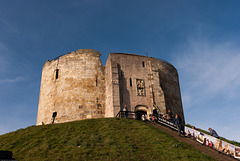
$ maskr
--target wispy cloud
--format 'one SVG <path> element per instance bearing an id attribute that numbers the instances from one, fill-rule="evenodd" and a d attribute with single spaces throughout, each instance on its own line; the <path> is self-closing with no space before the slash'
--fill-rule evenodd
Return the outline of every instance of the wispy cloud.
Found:
<path id="1" fill-rule="evenodd" d="M 22 81 L 25 79 L 21 77 L 15 77 L 17 78 L 9 79 L 0 79 L 0 84 L 7 83 L 13 83 L 17 82 Z"/>
<path id="2" fill-rule="evenodd" d="M 216 128 L 220 135 L 227 138 L 239 141 L 240 130 L 235 128 L 237 127 L 240 110 L 239 106 L 240 102 L 240 72 L 239 68 L 240 60 L 240 47 L 232 41 L 228 41 L 215 43 L 210 41 L 207 39 L 203 40 L 191 39 L 190 40 L 179 49 L 178 48 L 179 57 L 177 56 L 174 63 L 179 72 L 181 90 L 186 121 L 206 130 L 210 127 Z M 229 131 L 234 131 L 234 133 L 229 133 Z"/>
<path id="3" fill-rule="evenodd" d="M 18 76 L 14 78 L 9 78 L 9 74 L 8 74 L 12 69 L 10 68 L 14 66 L 14 65 L 9 63 L 9 58 L 10 60 L 9 56 L 11 52 L 11 51 L 4 43 L 0 42 L 0 75 L 1 73 L 0 78 L 0 84 L 9 83 L 13 83 L 21 81 L 25 80 L 23 79 L 25 78 L 21 77 Z M 7 78 L 4 77 L 6 77 L 7 74 Z M 5 74 L 3 74 L 4 72 Z M 6 75 L 4 76 L 2 75 Z"/>
<path id="4" fill-rule="evenodd" d="M 224 94 L 228 97 L 233 97 L 240 96 L 239 92 L 240 86 L 240 72 L 239 68 L 240 58 L 240 48 L 233 43 L 229 42 L 214 44 L 210 42 L 203 41 L 191 40 L 184 47 L 181 51 L 185 52 L 179 55 L 183 57 L 178 57 L 176 61 L 176 65 L 178 68 L 180 74 L 180 78 L 184 81 L 182 82 L 183 94 L 183 100 L 186 108 L 190 108 L 203 100 L 210 99 L 222 94 Z"/>

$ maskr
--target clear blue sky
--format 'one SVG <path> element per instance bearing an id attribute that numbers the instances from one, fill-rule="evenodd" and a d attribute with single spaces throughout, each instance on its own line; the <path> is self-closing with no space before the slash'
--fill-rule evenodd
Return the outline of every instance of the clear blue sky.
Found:
<path id="1" fill-rule="evenodd" d="M 219 135 L 232 140 L 240 141 L 240 91 L 240 72 L 239 68 L 240 60 L 240 9 L 240 0 L 168 0 L 153 0 L 149 1 L 139 0 L 124 0 L 120 1 L 108 0 L 13 0 L 0 0 L 0 128 L 0 134 L 35 125 L 36 121 L 42 68 L 47 60 L 69 52 L 87 48 L 94 49 L 102 54 L 101 59 L 104 65 L 109 52 L 119 52 L 145 55 L 147 49 L 149 56 L 161 58 L 170 62 L 178 69 L 185 116 L 186 122 L 206 130 L 211 127 L 217 131 Z"/>

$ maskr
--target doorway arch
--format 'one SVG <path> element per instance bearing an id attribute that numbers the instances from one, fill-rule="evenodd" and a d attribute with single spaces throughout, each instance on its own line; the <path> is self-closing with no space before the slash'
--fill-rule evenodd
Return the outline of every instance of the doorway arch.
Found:
<path id="1" fill-rule="evenodd" d="M 147 106 L 143 105 L 137 105 L 135 108 L 135 119 L 140 120 L 141 120 L 141 116 L 144 115 L 146 115 L 147 120 L 148 118 L 149 112 L 149 108 Z"/>

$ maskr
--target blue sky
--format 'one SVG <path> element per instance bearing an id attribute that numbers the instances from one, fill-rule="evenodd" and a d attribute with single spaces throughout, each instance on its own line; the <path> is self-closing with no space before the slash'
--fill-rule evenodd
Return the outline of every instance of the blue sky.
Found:
<path id="1" fill-rule="evenodd" d="M 102 54 L 101 59 L 104 65 L 110 51 L 145 55 L 147 50 L 149 56 L 156 57 L 169 61 L 178 69 L 184 110 L 186 122 L 206 130 L 211 127 L 217 131 L 219 135 L 232 140 L 240 141 L 239 117 L 240 111 L 240 72 L 239 68 L 240 58 L 240 20 L 239 0 L 168 0 L 153 0 L 149 1 L 139 0 L 122 1 L 106 0 L 44 0 L 40 1 L 36 0 L 0 0 L 0 128 L 0 134 L 35 125 L 36 121 L 42 68 L 47 60 L 69 52 L 87 48 L 94 49 Z"/>

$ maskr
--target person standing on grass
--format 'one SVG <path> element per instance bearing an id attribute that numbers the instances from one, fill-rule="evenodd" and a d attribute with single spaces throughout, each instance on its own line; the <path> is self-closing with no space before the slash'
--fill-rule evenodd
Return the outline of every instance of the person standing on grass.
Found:
<path id="1" fill-rule="evenodd" d="M 218 140 L 219 138 L 219 137 L 217 133 L 214 129 L 210 128 L 208 130 L 210 131 L 210 135 L 217 138 Z"/>
<path id="2" fill-rule="evenodd" d="M 176 128 L 177 126 L 178 131 L 178 135 L 181 136 L 181 124 L 178 114 L 176 114 L 174 120 L 173 118 L 173 123 Z"/>

